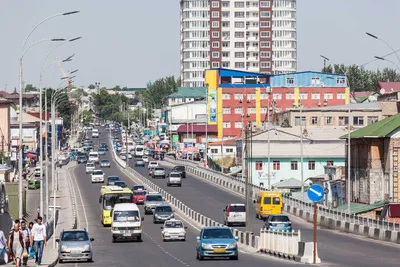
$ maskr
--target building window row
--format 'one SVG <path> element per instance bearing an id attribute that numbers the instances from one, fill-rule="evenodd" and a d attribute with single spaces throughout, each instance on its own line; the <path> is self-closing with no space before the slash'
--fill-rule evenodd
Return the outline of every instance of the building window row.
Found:
<path id="1" fill-rule="evenodd" d="M 321 81 L 321 79 L 317 77 L 313 77 L 312 79 L 311 77 L 310 85 L 324 85 L 323 78 Z M 339 85 L 346 85 L 346 79 L 343 77 L 339 77 L 341 78 L 336 78 L 336 84 Z M 291 77 L 287 77 L 286 80 L 286 84 L 289 85 L 294 85 L 295 83 L 295 78 Z M 325 78 L 328 79 L 330 78 Z"/>
<path id="2" fill-rule="evenodd" d="M 322 125 L 334 125 L 337 120 L 337 126 L 346 126 L 350 123 L 349 122 L 348 116 L 339 116 L 335 117 L 331 116 L 312 116 L 307 119 L 304 115 L 300 119 L 300 116 L 295 116 L 295 126 L 300 126 L 301 123 L 303 127 L 304 126 L 308 126 L 307 121 L 309 121 L 309 125 L 315 125 L 313 126 Z M 367 116 L 367 119 L 365 119 L 365 116 L 353 116 L 352 118 L 353 124 L 351 125 L 355 126 L 359 126 L 370 125 L 375 123 L 379 120 L 379 116 Z"/>
<path id="3" fill-rule="evenodd" d="M 281 170 L 281 165 L 279 160 L 273 160 L 272 165 L 274 171 L 278 171 Z M 299 170 L 299 162 L 297 161 L 291 161 L 290 164 L 290 170 Z M 263 169 L 263 161 L 256 161 L 255 164 L 255 170 L 260 171 L 264 170 Z M 316 170 L 316 161 L 308 161 L 308 170 Z M 332 166 L 334 165 L 334 161 L 327 161 L 326 164 L 328 166 Z"/>

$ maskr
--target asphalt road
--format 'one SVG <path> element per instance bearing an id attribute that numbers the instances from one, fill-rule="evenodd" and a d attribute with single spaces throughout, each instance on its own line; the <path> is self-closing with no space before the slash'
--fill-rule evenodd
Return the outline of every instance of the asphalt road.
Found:
<path id="1" fill-rule="evenodd" d="M 332 266 L 358 266 L 363 267 L 372 266 L 398 266 L 397 254 L 400 252 L 400 246 L 342 233 L 324 229 L 318 229 L 318 252 L 321 259 Z M 183 179 L 183 183 L 182 187 L 167 187 L 165 179 L 155 179 L 149 178 L 156 184 L 171 194 L 190 207 L 206 216 L 223 223 L 223 211 L 226 205 L 230 203 L 244 203 L 244 198 L 219 188 L 187 174 L 187 178 Z M 290 216 L 295 230 L 301 230 L 302 241 L 313 241 L 313 236 L 312 225 L 305 221 L 294 216 Z M 252 217 L 252 228 L 254 233 L 259 234 L 260 229 L 263 225 L 262 221 Z M 137 166 L 136 170 L 144 176 L 148 177 L 147 168 Z M 165 168 L 168 174 L 171 170 L 171 164 L 160 161 L 161 165 Z M 133 160 L 131 160 L 129 165 L 133 166 Z M 236 228 L 244 230 L 243 226 Z"/>
<path id="2" fill-rule="evenodd" d="M 100 220 L 100 210 L 98 199 L 100 192 L 101 184 L 92 184 L 90 180 L 90 176 L 85 173 L 84 164 L 77 166 L 74 170 L 72 179 L 75 186 L 75 191 L 77 195 L 78 227 L 88 229 L 90 236 L 96 240 L 93 242 L 94 258 L 94 263 L 66 263 L 61 266 L 127 266 L 156 267 L 187 266 L 224 266 L 228 267 L 237 266 L 291 266 L 300 264 L 292 262 L 254 254 L 244 253 L 240 253 L 239 261 L 219 260 L 211 260 L 207 262 L 198 262 L 195 257 L 195 252 L 196 236 L 199 230 L 187 224 L 187 238 L 186 242 L 162 242 L 160 224 L 153 224 L 151 215 L 146 215 L 143 224 L 144 233 L 143 242 L 130 242 L 112 243 L 110 229 L 102 226 Z M 131 187 L 134 183 L 124 174 L 112 159 L 110 152 L 106 152 L 108 153 L 100 158 L 111 160 L 111 168 L 104 169 L 106 176 L 117 175 Z M 103 131 L 100 138 L 94 140 L 95 145 L 106 140 L 106 135 Z"/>

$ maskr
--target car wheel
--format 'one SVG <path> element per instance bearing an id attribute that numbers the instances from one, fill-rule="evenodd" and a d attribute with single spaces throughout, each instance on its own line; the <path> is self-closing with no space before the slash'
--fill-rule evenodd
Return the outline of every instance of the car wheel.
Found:
<path id="1" fill-rule="evenodd" d="M 142 236 L 138 236 L 140 237 L 137 237 L 137 241 L 139 242 L 143 242 Z"/>
<path id="2" fill-rule="evenodd" d="M 112 237 L 112 243 L 115 243 L 116 242 L 116 238 L 114 237 Z"/>
<path id="3" fill-rule="evenodd" d="M 88 262 L 93 262 L 93 259 L 91 258 L 86 261 Z"/>
<path id="4" fill-rule="evenodd" d="M 237 256 L 233 256 L 232 255 L 231 260 L 238 260 L 239 259 L 238 255 Z"/>
<path id="5" fill-rule="evenodd" d="M 167 184 L 168 188 L 170 185 L 168 182 Z"/>
<path id="6" fill-rule="evenodd" d="M 62 263 L 63 263 L 63 259 L 62 261 L 61 259 L 57 262 Z"/>

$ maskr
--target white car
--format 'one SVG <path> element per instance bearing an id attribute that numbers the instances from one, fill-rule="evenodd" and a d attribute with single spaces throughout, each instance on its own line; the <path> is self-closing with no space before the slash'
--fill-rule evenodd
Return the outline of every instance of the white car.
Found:
<path id="1" fill-rule="evenodd" d="M 147 156 L 143 156 L 142 159 L 146 164 L 147 162 L 148 164 L 149 160 Z"/>
<path id="2" fill-rule="evenodd" d="M 159 165 L 157 161 L 150 161 L 148 165 L 148 169 L 153 168 L 159 167 Z"/>
<path id="3" fill-rule="evenodd" d="M 239 224 L 245 226 L 246 224 L 246 209 L 245 204 L 228 204 L 224 210 L 224 224 L 228 226 L 235 224 Z"/>
<path id="4" fill-rule="evenodd" d="M 86 174 L 91 173 L 93 172 L 95 168 L 95 164 L 91 162 L 88 162 L 86 165 Z"/>
<path id="5" fill-rule="evenodd" d="M 101 182 L 99 183 L 104 183 L 104 172 L 101 170 L 94 170 L 91 175 L 91 179 L 92 183 Z"/>
<path id="6" fill-rule="evenodd" d="M 92 163 L 98 164 L 99 162 L 100 161 L 98 152 L 90 152 L 89 154 L 88 161 L 90 162 L 94 162 Z"/>
<path id="7" fill-rule="evenodd" d="M 34 176 L 36 177 L 40 177 L 41 175 L 41 167 L 36 167 L 34 171 Z M 42 176 L 46 175 L 44 174 L 46 173 L 42 172 Z"/>
<path id="8" fill-rule="evenodd" d="M 185 241 L 186 239 L 186 231 L 187 227 L 185 227 L 182 221 L 174 219 L 170 219 L 170 220 L 165 221 L 164 226 L 160 228 L 163 230 L 161 231 L 162 239 L 164 242 L 168 240 L 178 240 Z"/>

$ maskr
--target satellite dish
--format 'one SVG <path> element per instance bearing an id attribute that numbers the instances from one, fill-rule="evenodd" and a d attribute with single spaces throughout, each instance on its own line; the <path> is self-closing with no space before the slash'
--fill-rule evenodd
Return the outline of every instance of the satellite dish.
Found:
<path id="1" fill-rule="evenodd" d="M 395 89 L 391 88 L 391 92 L 394 92 L 394 90 Z"/>
<path id="2" fill-rule="evenodd" d="M 376 101 L 376 97 L 372 95 L 368 96 L 368 101 L 371 102 L 375 102 Z"/>
<path id="3" fill-rule="evenodd" d="M 379 92 L 380 92 L 381 95 L 385 94 L 385 89 L 383 88 L 381 88 Z"/>

